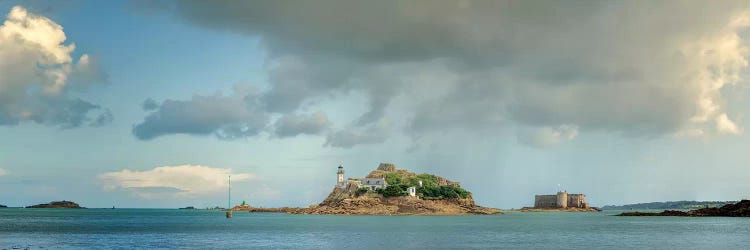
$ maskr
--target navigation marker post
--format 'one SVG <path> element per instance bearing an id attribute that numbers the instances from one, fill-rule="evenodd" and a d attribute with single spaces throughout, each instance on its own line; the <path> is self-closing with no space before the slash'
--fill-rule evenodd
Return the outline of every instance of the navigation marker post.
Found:
<path id="1" fill-rule="evenodd" d="M 226 218 L 232 218 L 231 198 L 231 175 L 229 175 L 228 180 L 228 206 L 226 212 Z"/>

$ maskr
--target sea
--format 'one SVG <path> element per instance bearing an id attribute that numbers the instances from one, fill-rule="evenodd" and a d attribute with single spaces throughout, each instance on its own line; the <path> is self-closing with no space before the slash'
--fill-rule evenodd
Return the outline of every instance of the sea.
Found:
<path id="1" fill-rule="evenodd" d="M 550 212 L 512 212 L 498 215 L 436 216 L 363 216 L 293 215 L 278 213 L 252 213 L 235 211 L 232 219 L 227 219 L 222 210 L 133 209 L 36 209 L 8 208 L 0 210 L 0 249 L 750 249 L 750 218 L 634 217 L 612 216 L 621 211 L 609 211 L 590 213 Z"/>

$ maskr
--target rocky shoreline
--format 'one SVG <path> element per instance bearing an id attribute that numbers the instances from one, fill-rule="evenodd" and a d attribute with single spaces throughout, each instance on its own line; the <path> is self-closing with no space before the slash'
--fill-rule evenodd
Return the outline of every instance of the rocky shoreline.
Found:
<path id="1" fill-rule="evenodd" d="M 671 216 L 694 217 L 750 217 L 750 200 L 743 200 L 737 203 L 725 205 L 721 207 L 705 208 L 687 211 L 667 210 L 658 213 L 642 212 L 626 212 L 616 215 L 619 216 Z"/>
<path id="2" fill-rule="evenodd" d="M 507 210 L 507 212 L 601 212 L 602 210 L 596 207 L 584 208 L 573 207 L 567 208 L 540 208 L 526 207 L 520 208 L 522 209 Z"/>
<path id="3" fill-rule="evenodd" d="M 292 214 L 297 212 L 303 209 L 303 208 L 292 207 L 288 207 L 268 208 L 257 208 L 253 207 L 248 210 L 249 212 L 254 213 L 288 213 Z"/>
<path id="4" fill-rule="evenodd" d="M 345 215 L 468 215 L 472 214 L 481 215 L 501 214 L 500 210 L 475 205 L 472 199 L 425 200 L 415 197 L 393 197 L 385 198 L 374 196 L 368 196 L 364 197 L 348 198 L 332 203 L 328 203 L 313 207 L 289 212 L 295 214 L 322 214 Z"/>

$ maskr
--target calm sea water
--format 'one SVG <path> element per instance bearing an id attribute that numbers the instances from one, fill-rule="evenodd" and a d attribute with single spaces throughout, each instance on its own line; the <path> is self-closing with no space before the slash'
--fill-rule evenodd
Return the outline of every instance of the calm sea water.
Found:
<path id="1" fill-rule="evenodd" d="M 325 216 L 235 212 L 233 219 L 225 219 L 223 211 L 149 209 L 95 209 L 73 210 L 37 209 L 0 209 L 0 249 L 25 248 L 33 249 L 56 248 L 107 249 L 111 248 L 128 249 L 188 248 L 203 249 L 272 248 L 334 249 L 433 248 L 458 249 L 472 248 L 567 249 L 593 248 L 608 249 L 637 248 L 686 249 L 750 249 L 750 218 L 611 217 L 616 212 L 588 213 L 510 213 L 492 216 Z"/>

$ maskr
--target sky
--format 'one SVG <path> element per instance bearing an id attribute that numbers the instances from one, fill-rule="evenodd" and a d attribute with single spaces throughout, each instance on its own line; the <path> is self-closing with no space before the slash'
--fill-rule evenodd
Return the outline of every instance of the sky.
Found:
<path id="1" fill-rule="evenodd" d="M 336 168 L 343 163 L 347 177 L 362 177 L 385 161 L 418 173 L 433 173 L 461 183 L 480 205 L 510 209 L 533 205 L 533 195 L 565 191 L 585 194 L 593 206 L 672 200 L 736 200 L 750 197 L 749 138 L 746 132 L 750 111 L 748 87 L 750 4 L 745 1 L 605 1 L 354 1 L 330 0 L 296 2 L 272 1 L 32 1 L 0 0 L 0 205 L 21 206 L 71 199 L 86 207 L 210 207 L 227 205 L 227 175 L 232 174 L 232 204 L 247 200 L 253 206 L 307 206 L 321 201 L 334 188 Z"/>

